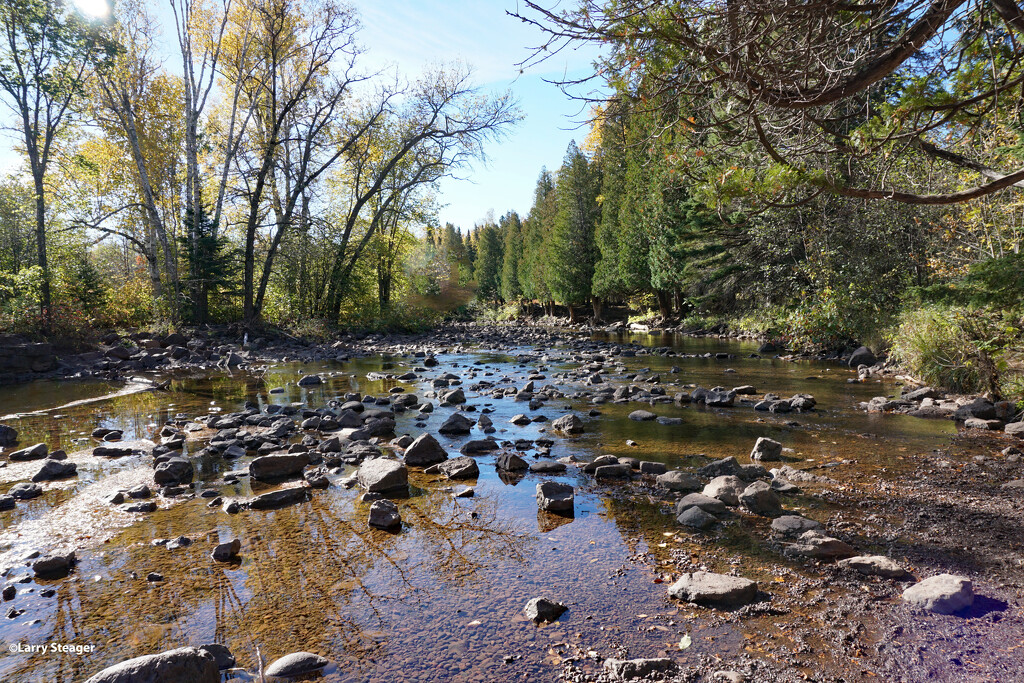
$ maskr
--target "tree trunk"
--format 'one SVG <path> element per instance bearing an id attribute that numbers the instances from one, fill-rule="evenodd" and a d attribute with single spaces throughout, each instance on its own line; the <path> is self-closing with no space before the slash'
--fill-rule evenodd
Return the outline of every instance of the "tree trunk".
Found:
<path id="1" fill-rule="evenodd" d="M 657 298 L 660 315 L 664 318 L 670 317 L 671 313 L 671 300 L 668 292 L 663 290 L 657 290 Z"/>
<path id="2" fill-rule="evenodd" d="M 593 320 L 594 324 L 598 324 L 601 320 L 602 310 L 602 301 L 600 297 L 594 296 L 591 300 L 593 311 Z"/>
<path id="3" fill-rule="evenodd" d="M 40 305 L 44 320 L 44 324 L 48 327 L 52 315 L 51 306 L 50 277 L 47 255 L 45 212 L 45 192 L 42 172 L 34 168 L 39 164 L 32 164 L 35 195 L 35 207 L 37 262 L 42 271 L 41 296 Z"/>
<path id="4" fill-rule="evenodd" d="M 576 313 L 575 308 L 572 303 L 568 303 L 567 305 L 569 316 L 569 324 L 575 324 L 576 320 Z"/>

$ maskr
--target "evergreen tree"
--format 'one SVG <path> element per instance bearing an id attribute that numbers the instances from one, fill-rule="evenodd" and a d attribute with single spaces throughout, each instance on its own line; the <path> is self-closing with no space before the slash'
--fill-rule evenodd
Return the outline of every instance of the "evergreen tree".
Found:
<path id="1" fill-rule="evenodd" d="M 600 317 L 600 300 L 620 297 L 627 292 L 619 269 L 619 222 L 626 171 L 625 138 L 625 114 L 620 107 L 617 111 L 606 111 L 600 126 L 600 158 L 602 177 L 600 201 L 601 217 L 594 237 L 601 255 L 595 268 L 592 292 L 595 298 L 595 315 Z"/>
<path id="2" fill-rule="evenodd" d="M 547 169 L 542 169 L 536 185 L 533 206 L 523 226 L 523 257 L 519 271 L 520 284 L 525 298 L 534 299 L 546 306 L 552 297 L 547 284 L 547 273 L 548 259 L 545 255 L 548 246 L 556 208 L 555 179 Z"/>
<path id="3" fill-rule="evenodd" d="M 552 260 L 548 271 L 550 289 L 558 300 L 570 308 L 570 319 L 574 318 L 573 306 L 585 303 L 590 299 L 595 267 L 599 255 L 595 239 L 595 231 L 599 216 L 597 197 L 600 179 L 597 172 L 573 141 L 568 147 L 556 186 L 557 206 L 548 258 Z"/>
<path id="4" fill-rule="evenodd" d="M 517 212 L 511 211 L 499 220 L 499 227 L 502 233 L 503 245 L 503 256 L 501 274 L 501 295 L 504 300 L 509 302 L 521 299 L 523 293 L 519 278 L 520 263 L 523 257 L 523 244 L 522 225 Z"/>
<path id="5" fill-rule="evenodd" d="M 498 227 L 493 224 L 488 224 L 481 227 L 477 233 L 477 257 L 475 267 L 476 278 L 478 286 L 478 296 L 489 301 L 495 301 L 501 299 L 502 242 Z"/>
<path id="6" fill-rule="evenodd" d="M 211 295 L 230 286 L 238 274 L 239 266 L 237 250 L 232 248 L 228 238 L 218 234 L 217 226 L 204 207 L 199 206 L 200 215 L 197 221 L 193 219 L 191 209 L 186 210 L 183 222 L 184 232 L 187 236 L 189 230 L 195 228 L 196 238 L 180 237 L 179 242 L 187 264 L 189 275 L 187 283 L 192 312 L 192 320 L 196 323 L 206 323 L 209 319 L 209 299 Z"/>

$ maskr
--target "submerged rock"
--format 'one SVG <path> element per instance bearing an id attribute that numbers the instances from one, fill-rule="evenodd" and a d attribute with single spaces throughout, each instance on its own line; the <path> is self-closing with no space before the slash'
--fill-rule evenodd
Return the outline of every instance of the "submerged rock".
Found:
<path id="1" fill-rule="evenodd" d="M 255 496 L 248 502 L 248 506 L 252 509 L 269 509 L 306 501 L 309 496 L 309 489 L 304 486 L 294 486 L 280 489 Z M 230 513 L 226 505 L 224 509 Z"/>
<path id="2" fill-rule="evenodd" d="M 691 474 L 680 470 L 673 470 L 657 476 L 656 481 L 658 485 L 669 490 L 682 492 L 695 491 L 699 490 L 703 488 L 703 484 L 698 478 Z"/>

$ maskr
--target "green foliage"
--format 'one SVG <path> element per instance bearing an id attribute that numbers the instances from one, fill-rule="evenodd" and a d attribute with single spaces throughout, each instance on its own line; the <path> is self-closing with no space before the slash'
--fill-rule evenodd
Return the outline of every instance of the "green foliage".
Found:
<path id="1" fill-rule="evenodd" d="M 1019 390 L 1023 368 L 1020 363 L 1024 340 L 1021 333 L 1024 321 L 997 311 L 976 308 L 927 306 L 904 312 L 891 336 L 893 358 L 912 375 L 927 383 L 958 392 L 1000 392 L 1005 388 L 1014 391 Z"/>
<path id="2" fill-rule="evenodd" d="M 503 254 L 500 278 L 501 282 L 501 298 L 506 301 L 515 301 L 522 298 L 523 294 L 519 273 L 523 259 L 523 244 L 522 225 L 517 213 L 513 211 L 503 216 L 499 223 L 499 227 L 503 234 Z"/>
<path id="3" fill-rule="evenodd" d="M 479 232 L 479 245 L 477 250 L 476 267 L 475 271 L 478 291 L 478 295 L 485 300 L 494 301 L 501 297 L 501 276 L 503 260 L 503 242 L 497 225 L 487 224 Z"/>
<path id="4" fill-rule="evenodd" d="M 590 297 L 595 266 L 598 256 L 594 233 L 599 214 L 599 208 L 596 200 L 599 180 L 598 174 L 574 142 L 570 142 L 562 168 L 559 172 L 556 193 L 557 211 L 552 229 L 550 250 L 546 257 L 550 260 L 548 270 L 549 288 L 558 301 L 571 306 L 587 302 Z"/>

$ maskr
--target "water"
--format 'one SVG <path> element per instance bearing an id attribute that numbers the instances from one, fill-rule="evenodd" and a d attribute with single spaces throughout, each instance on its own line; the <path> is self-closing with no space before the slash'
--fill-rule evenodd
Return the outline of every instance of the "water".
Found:
<path id="1" fill-rule="evenodd" d="M 822 473 L 854 480 L 900 471 L 902 454 L 939 448 L 953 431 L 952 423 L 859 413 L 854 404 L 896 389 L 883 383 L 848 384 L 853 372 L 833 364 L 749 359 L 751 344 L 682 338 L 636 337 L 648 346 L 672 346 L 681 353 L 732 352 L 735 360 L 649 356 L 621 359 L 630 374 L 644 368 L 659 374 L 670 396 L 685 384 L 737 386 L 751 383 L 761 392 L 814 394 L 819 411 L 792 416 L 761 413 L 746 407 L 712 409 L 666 404 L 649 408 L 660 415 L 684 418 L 676 427 L 625 419 L 640 404 L 598 406 L 601 412 L 576 439 L 552 436 L 541 422 L 518 428 L 507 421 L 519 411 L 556 418 L 570 408 L 583 415 L 593 406 L 581 401 L 555 400 L 533 413 L 522 403 L 479 396 L 467 388 L 476 381 L 509 378 L 519 387 L 541 363 L 522 364 L 514 355 L 487 352 L 442 355 L 421 384 L 366 380 L 367 371 L 406 372 L 419 364 L 415 358 L 380 358 L 316 365 L 282 364 L 246 373 L 219 371 L 175 378 L 167 392 L 143 391 L 35 414 L 24 414 L 117 392 L 118 385 L 43 383 L 1 390 L 0 408 L 26 445 L 40 441 L 68 451 L 79 465 L 79 477 L 46 485 L 45 495 L 0 514 L 0 567 L 12 567 L 7 582 L 29 577 L 28 553 L 64 544 L 78 548 L 79 565 L 67 580 L 17 582 L 18 598 L 6 604 L 26 611 L 0 625 L 5 643 L 61 643 L 96 646 L 84 654 L 0 653 L 0 679 L 12 681 L 78 681 L 119 660 L 188 644 L 224 642 L 244 667 L 255 667 L 257 647 L 268 661 L 294 650 L 316 651 L 335 662 L 322 676 L 323 681 L 424 681 L 555 680 L 562 660 L 589 655 L 670 656 L 684 663 L 703 655 L 727 656 L 747 650 L 751 632 L 809 618 L 807 614 L 739 621 L 680 606 L 666 599 L 662 573 L 682 556 L 712 569 L 729 570 L 730 557 L 745 557 L 743 573 L 769 587 L 801 575 L 801 567 L 764 548 L 759 540 L 768 521 L 745 517 L 710 539 L 683 531 L 651 489 L 628 484 L 600 486 L 574 468 L 559 476 L 498 477 L 491 455 L 478 457 L 481 473 L 477 481 L 451 482 L 413 472 L 410 498 L 397 501 L 405 524 L 398 535 L 368 528 L 359 492 L 335 485 L 290 508 L 228 515 L 201 497 L 174 502 L 149 515 L 127 515 L 102 502 L 112 492 L 152 479 L 147 458 L 98 459 L 72 453 L 94 444 L 83 440 L 97 426 L 124 430 L 126 439 L 156 439 L 160 426 L 177 415 L 239 410 L 245 401 L 316 406 L 351 390 L 381 396 L 397 385 L 422 396 L 431 378 L 448 371 L 462 375 L 470 406 L 490 408 L 498 439 L 554 437 L 553 456 L 627 455 L 677 466 L 696 466 L 726 455 L 746 456 L 757 436 L 771 436 L 794 450 L 800 466 L 848 463 Z M 537 512 L 534 485 L 549 478 L 577 486 L 576 515 L 570 519 Z M 224 484 L 221 474 L 246 462 L 197 461 L 195 488 L 238 498 L 252 493 L 248 483 Z M 541 595 L 566 603 L 570 611 L 555 624 L 535 628 L 521 613 L 526 600 Z M 838 512 L 858 514 L 802 494 L 785 505 L 823 522 Z M 397 415 L 396 434 L 435 432 L 452 409 L 437 409 L 420 429 L 411 413 Z M 215 542 L 240 538 L 242 563 L 216 564 L 208 556 Z M 537 384 L 560 384 L 554 375 L 573 366 L 556 347 Z M 25 481 L 40 465 L 12 463 L 0 471 L 2 482 Z M 309 390 L 295 385 L 300 373 L 321 372 L 328 381 Z M 195 543 L 171 550 L 150 541 L 183 535 Z M 465 440 L 482 436 L 476 430 L 468 437 L 438 439 L 454 454 Z M 475 485 L 476 497 L 454 499 L 452 486 Z M 677 645 L 687 633 L 694 644 L 682 652 Z M 146 582 L 149 571 L 164 575 L 161 582 Z"/>

